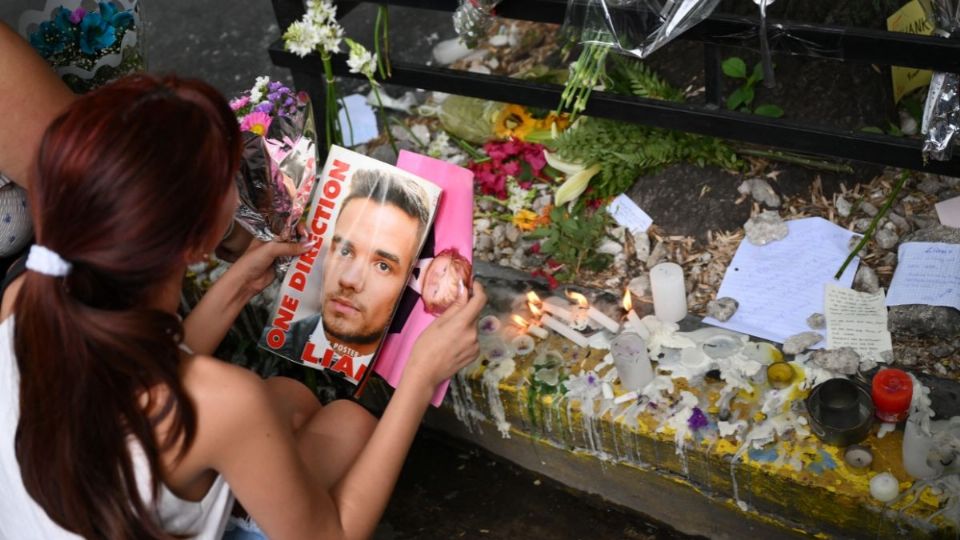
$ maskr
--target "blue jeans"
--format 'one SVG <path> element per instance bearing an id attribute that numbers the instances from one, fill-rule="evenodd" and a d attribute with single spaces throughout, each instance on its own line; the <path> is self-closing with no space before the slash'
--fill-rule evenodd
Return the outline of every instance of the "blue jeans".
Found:
<path id="1" fill-rule="evenodd" d="M 268 540 L 265 534 L 259 528 L 253 520 L 249 518 L 245 519 L 231 516 L 229 520 L 222 540 Z"/>

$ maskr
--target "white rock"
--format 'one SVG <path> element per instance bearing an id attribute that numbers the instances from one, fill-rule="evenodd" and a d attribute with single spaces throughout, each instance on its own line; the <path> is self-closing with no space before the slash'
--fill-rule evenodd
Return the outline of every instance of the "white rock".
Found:
<path id="1" fill-rule="evenodd" d="M 633 235 L 637 260 L 645 263 L 650 255 L 651 248 L 649 235 L 645 232 L 639 232 Z"/>
<path id="2" fill-rule="evenodd" d="M 819 342 L 823 339 L 822 335 L 816 332 L 808 331 L 790 337 L 784 342 L 783 351 L 786 354 L 799 354 L 811 346 Z"/>
<path id="3" fill-rule="evenodd" d="M 861 265 L 857 271 L 853 283 L 853 288 L 861 292 L 874 293 L 878 292 L 880 288 L 878 276 L 873 269 L 868 266 Z"/>
<path id="4" fill-rule="evenodd" d="M 450 39 L 438 42 L 433 48 L 432 54 L 435 61 L 442 66 L 449 65 L 470 54 L 473 51 L 465 45 L 457 38 Z"/>
<path id="5" fill-rule="evenodd" d="M 852 210 L 852 204 L 848 201 L 842 196 L 838 196 L 835 204 L 837 211 L 840 216 L 845 218 L 849 216 Z"/>
<path id="6" fill-rule="evenodd" d="M 742 194 L 749 194 L 754 200 L 771 208 L 778 208 L 781 203 L 780 197 L 766 180 L 759 178 L 753 178 L 744 181 L 738 188 L 738 192 Z"/>
<path id="7" fill-rule="evenodd" d="M 617 255 L 623 252 L 623 246 L 619 243 L 611 239 L 605 239 L 597 249 L 597 252 L 600 253 L 612 255 Z"/>
<path id="8" fill-rule="evenodd" d="M 650 281 L 649 274 L 643 274 L 630 280 L 628 287 L 632 294 L 638 297 L 645 296 L 650 290 Z"/>
<path id="9" fill-rule="evenodd" d="M 509 44 L 509 36 L 505 34 L 499 34 L 492 36 L 489 40 L 489 45 L 496 47 L 503 47 Z"/>
<path id="10" fill-rule="evenodd" d="M 762 246 L 774 241 L 782 239 L 786 237 L 789 230 L 787 225 L 776 211 L 765 211 L 760 214 L 749 219 L 744 226 L 747 238 L 751 243 L 758 246 Z"/>

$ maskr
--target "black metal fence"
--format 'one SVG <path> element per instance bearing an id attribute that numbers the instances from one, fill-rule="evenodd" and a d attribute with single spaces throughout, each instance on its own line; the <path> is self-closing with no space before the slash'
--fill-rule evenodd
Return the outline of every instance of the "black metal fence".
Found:
<path id="1" fill-rule="evenodd" d="M 719 104 L 722 86 L 719 47 L 734 46 L 757 50 L 759 46 L 760 19 L 715 13 L 680 37 L 704 43 L 704 65 L 706 104 L 678 103 L 593 91 L 584 114 L 690 132 L 808 154 L 912 169 L 960 177 L 960 151 L 950 161 L 923 161 L 920 140 L 866 132 L 825 128 L 795 121 L 724 110 Z M 772 52 L 838 61 L 921 68 L 960 73 L 960 40 L 860 28 L 769 20 L 766 25 Z M 563 86 L 402 62 L 392 62 L 391 84 L 552 109 L 558 104 Z M 567 0 L 504 0 L 498 7 L 497 14 L 505 18 L 562 24 Z M 318 54 L 302 58 L 285 51 L 279 39 L 268 50 L 274 64 L 292 69 L 296 83 L 320 92 L 323 69 Z M 304 13 L 301 0 L 272 0 L 279 26 L 282 30 Z M 453 12 L 459 3 L 455 0 L 390 0 L 377 3 Z M 334 72 L 339 76 L 362 77 L 348 72 L 345 55 L 334 59 Z M 342 17 L 360 2 L 338 2 Z M 323 103 L 316 95 L 313 102 Z"/>

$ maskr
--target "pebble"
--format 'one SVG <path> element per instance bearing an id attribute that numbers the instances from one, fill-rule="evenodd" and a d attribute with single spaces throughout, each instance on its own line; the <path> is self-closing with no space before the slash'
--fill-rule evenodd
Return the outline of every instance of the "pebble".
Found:
<path id="1" fill-rule="evenodd" d="M 878 261 L 878 266 L 889 266 L 894 267 L 897 263 L 897 253 L 891 251 L 882 256 Z"/>
<path id="2" fill-rule="evenodd" d="M 845 218 L 849 216 L 852 210 L 852 203 L 848 201 L 842 196 L 838 196 L 835 205 L 837 211 L 840 216 Z"/>
<path id="3" fill-rule="evenodd" d="M 495 245 L 501 245 L 506 237 L 505 227 L 501 224 L 497 224 L 493 229 L 491 233 L 492 238 Z"/>
<path id="4" fill-rule="evenodd" d="M 860 364 L 860 356 L 853 348 L 847 347 L 843 347 L 835 349 L 823 349 L 813 351 L 810 357 L 810 362 L 814 365 L 820 368 L 847 375 L 853 375 L 858 372 Z"/>
<path id="5" fill-rule="evenodd" d="M 635 249 L 636 255 L 636 259 L 641 262 L 646 262 L 646 261 L 650 255 L 651 249 L 651 245 L 649 235 L 645 232 L 639 232 L 633 235 Z"/>
<path id="6" fill-rule="evenodd" d="M 516 243 L 519 239 L 521 233 L 518 227 L 511 223 L 506 225 L 505 230 L 505 234 L 508 241 L 512 243 Z"/>
<path id="7" fill-rule="evenodd" d="M 895 233 L 885 228 L 876 232 L 874 238 L 880 248 L 887 250 L 893 249 L 899 241 L 899 236 Z"/>
<path id="8" fill-rule="evenodd" d="M 823 339 L 822 335 L 816 332 L 810 331 L 803 332 L 790 337 L 784 342 L 783 349 L 783 353 L 795 355 L 801 353 L 809 347 L 819 342 Z"/>
<path id="9" fill-rule="evenodd" d="M 628 284 L 628 288 L 632 294 L 638 297 L 645 296 L 650 290 L 650 281 L 649 274 L 642 274 L 630 280 Z"/>
<path id="10" fill-rule="evenodd" d="M 874 270 L 868 266 L 861 264 L 854 278 L 853 285 L 854 289 L 861 292 L 874 293 L 878 292 L 880 288 L 878 276 Z"/>
<path id="11" fill-rule="evenodd" d="M 917 229 L 925 229 L 933 227 L 939 224 L 939 220 L 936 216 L 924 215 L 915 215 L 910 218 Z"/>
<path id="12" fill-rule="evenodd" d="M 890 221 L 892 223 L 902 232 L 909 232 L 910 228 L 909 222 L 902 216 L 897 213 L 893 212 L 889 212 L 885 215 Z"/>
<path id="13" fill-rule="evenodd" d="M 918 184 L 917 188 L 924 193 L 930 195 L 934 195 L 944 187 L 942 183 L 934 176 L 928 175 Z"/>
<path id="14" fill-rule="evenodd" d="M 479 232 L 487 231 L 490 227 L 491 223 L 490 219 L 486 218 L 482 218 L 474 220 L 474 231 Z"/>
<path id="15" fill-rule="evenodd" d="M 707 314 L 712 317 L 722 322 L 729 320 L 735 313 L 739 306 L 738 300 L 728 297 L 722 297 L 707 303 Z"/>
<path id="16" fill-rule="evenodd" d="M 825 316 L 820 313 L 814 313 L 807 318 L 806 322 L 809 327 L 813 329 L 822 329 L 826 327 L 826 323 Z"/>
<path id="17" fill-rule="evenodd" d="M 940 192 L 937 196 L 939 202 L 951 199 L 960 196 L 960 192 L 951 189 L 949 190 L 945 190 Z"/>
<path id="18" fill-rule="evenodd" d="M 613 255 L 615 256 L 621 254 L 623 251 L 623 245 L 611 239 L 605 239 L 596 250 L 599 253 Z"/>
<path id="19" fill-rule="evenodd" d="M 551 204 L 553 200 L 553 196 L 549 194 L 543 195 L 533 200 L 532 207 L 533 211 L 539 214 L 547 207 Z"/>
<path id="20" fill-rule="evenodd" d="M 658 242 L 651 252 L 646 261 L 646 265 L 648 269 L 665 260 L 667 254 L 667 250 L 663 243 L 664 242 Z"/>
<path id="21" fill-rule="evenodd" d="M 753 178 L 744 181 L 738 188 L 738 192 L 745 195 L 749 194 L 754 200 L 771 208 L 779 208 L 781 204 L 781 200 L 770 184 L 766 180 L 759 178 Z"/>
<path id="22" fill-rule="evenodd" d="M 751 243 L 758 246 L 762 246 L 774 241 L 782 239 L 786 237 L 789 231 L 787 225 L 779 214 L 773 211 L 765 211 L 760 214 L 749 219 L 744 226 L 747 238 Z"/>
<path id="23" fill-rule="evenodd" d="M 866 201 L 863 201 L 860 206 L 860 209 L 866 214 L 871 217 L 875 216 L 879 211 L 877 207 L 871 203 Z"/>
<path id="24" fill-rule="evenodd" d="M 491 251 L 494 247 L 494 243 L 492 237 L 488 235 L 482 235 L 477 238 L 475 245 L 475 250 L 480 253 L 486 253 Z"/>
<path id="25" fill-rule="evenodd" d="M 869 218 L 860 218 L 853 221 L 852 226 L 854 232 L 860 233 L 864 233 L 868 228 L 873 219 Z"/>
<path id="26" fill-rule="evenodd" d="M 492 37 L 487 41 L 491 46 L 498 47 L 503 47 L 509 44 L 509 36 L 505 34 L 498 34 Z"/>
<path id="27" fill-rule="evenodd" d="M 928 349 L 930 353 L 934 356 L 938 358 L 945 358 L 949 356 L 954 352 L 955 348 L 951 344 L 939 343 L 932 346 Z"/>

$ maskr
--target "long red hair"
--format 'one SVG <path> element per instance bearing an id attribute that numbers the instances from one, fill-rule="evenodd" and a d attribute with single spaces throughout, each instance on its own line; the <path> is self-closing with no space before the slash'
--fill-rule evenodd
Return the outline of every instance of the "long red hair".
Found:
<path id="1" fill-rule="evenodd" d="M 142 448 L 149 464 L 154 499 L 162 479 L 160 453 L 180 445 L 181 457 L 196 436 L 196 412 L 179 378 L 181 322 L 175 315 L 147 307 L 159 287 L 184 265 L 186 254 L 210 241 L 240 158 L 240 132 L 229 106 L 215 89 L 199 81 L 138 75 L 112 83 L 78 99 L 47 128 L 38 156 L 37 175 L 31 185 L 30 200 L 37 243 L 51 250 L 73 265 L 65 278 L 27 272 L 15 306 L 14 348 L 20 371 L 20 420 L 16 437 L 16 452 L 27 491 L 57 524 L 83 537 L 153 539 L 167 536 L 153 520 L 138 489 L 130 443 L 136 441 Z M 172 429 L 160 441 L 154 432 L 158 423 L 169 419 Z M 144 405 L 145 396 L 165 396 L 164 402 Z"/>

